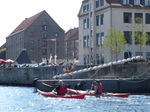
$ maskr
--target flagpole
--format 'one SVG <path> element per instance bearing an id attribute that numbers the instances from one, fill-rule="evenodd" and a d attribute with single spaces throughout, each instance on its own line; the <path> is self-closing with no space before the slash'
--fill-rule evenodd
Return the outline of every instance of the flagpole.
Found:
<path id="1" fill-rule="evenodd" d="M 55 58 L 54 56 L 55 60 L 55 65 L 56 63 L 56 57 L 57 59 L 56 50 L 56 40 L 55 42 Z"/>
<path id="2" fill-rule="evenodd" d="M 55 57 L 56 55 L 56 40 L 55 42 Z"/>
<path id="3" fill-rule="evenodd" d="M 55 41 L 55 45 L 53 46 L 55 46 L 54 53 L 54 59 L 56 64 L 56 57 L 57 59 L 56 50 L 56 39 L 47 39 L 47 41 L 51 40 L 49 41 Z"/>

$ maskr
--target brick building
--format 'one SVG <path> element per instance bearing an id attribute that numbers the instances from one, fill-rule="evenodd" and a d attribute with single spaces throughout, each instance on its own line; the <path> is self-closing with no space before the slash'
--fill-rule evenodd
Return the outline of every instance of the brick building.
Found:
<path id="1" fill-rule="evenodd" d="M 22 49 L 26 49 L 29 55 L 30 59 L 35 61 L 37 62 L 41 62 L 43 58 L 48 59 L 49 59 L 51 54 L 52 55 L 54 59 L 54 56 L 57 55 L 57 59 L 63 59 L 64 57 L 64 30 L 52 19 L 48 13 L 45 10 L 29 18 L 26 18 L 7 38 L 6 36 L 6 50 L 7 48 L 6 55 L 6 59 L 11 59 L 15 60 L 18 56 L 22 50 Z"/>
<path id="2" fill-rule="evenodd" d="M 78 45 L 79 47 L 78 42 L 79 42 L 78 37 L 78 28 L 74 28 L 69 30 L 65 33 L 65 55 L 66 59 L 71 59 L 71 60 L 75 58 L 78 60 L 78 51 L 79 53 Z"/>

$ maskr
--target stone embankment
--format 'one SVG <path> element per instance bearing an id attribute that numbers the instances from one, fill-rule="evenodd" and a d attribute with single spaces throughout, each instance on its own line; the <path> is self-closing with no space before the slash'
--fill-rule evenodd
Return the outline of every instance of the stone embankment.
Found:
<path id="1" fill-rule="evenodd" d="M 136 63 L 128 63 L 115 65 L 103 68 L 104 69 L 93 70 L 86 72 L 80 73 L 73 75 L 69 75 L 66 77 L 63 78 L 66 79 L 95 79 L 99 78 L 105 80 L 110 80 L 112 77 L 112 80 L 118 79 L 121 80 L 124 78 L 141 78 L 148 79 L 150 76 L 150 63 L 140 62 Z M 19 85 L 32 85 L 34 79 L 37 78 L 41 80 L 50 80 L 54 77 L 53 76 L 60 74 L 63 74 L 62 67 L 60 66 L 52 66 L 50 67 L 41 67 L 23 68 L 0 68 L 0 84 Z M 87 68 L 87 66 L 75 66 L 75 70 L 79 70 L 85 68 Z M 116 81 L 114 84 L 116 83 L 117 85 Z"/>

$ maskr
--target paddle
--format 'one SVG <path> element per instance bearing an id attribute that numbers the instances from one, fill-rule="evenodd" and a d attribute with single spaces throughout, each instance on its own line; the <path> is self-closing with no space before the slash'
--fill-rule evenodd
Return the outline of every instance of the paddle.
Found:
<path id="1" fill-rule="evenodd" d="M 49 87 L 53 87 L 52 86 L 43 82 L 41 83 L 44 85 Z"/>

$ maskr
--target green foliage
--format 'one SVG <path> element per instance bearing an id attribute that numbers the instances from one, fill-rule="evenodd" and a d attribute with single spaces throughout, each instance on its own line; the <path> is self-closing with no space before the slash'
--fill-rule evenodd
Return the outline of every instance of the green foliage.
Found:
<path id="1" fill-rule="evenodd" d="M 111 28 L 107 31 L 107 35 L 105 36 L 104 43 L 104 47 L 105 49 L 109 49 L 109 50 L 111 54 L 112 55 L 116 55 L 116 60 L 118 60 L 117 56 L 118 54 L 123 52 L 124 50 L 124 45 L 128 42 L 124 39 L 124 35 L 122 31 L 121 30 L 117 30 L 115 29 L 117 28 L 113 27 Z"/>
<path id="2" fill-rule="evenodd" d="M 147 33 L 144 29 L 144 25 L 140 23 L 143 23 L 141 22 L 136 22 L 134 25 L 134 31 L 132 31 L 132 34 L 135 38 L 135 42 L 139 44 L 140 48 L 140 52 L 141 50 L 141 49 L 146 43 L 149 39 L 149 35 Z M 138 17 L 137 19 L 136 17 L 136 21 L 142 21 L 142 19 Z"/>
<path id="3" fill-rule="evenodd" d="M 5 61 L 6 57 L 6 48 L 2 49 L 0 51 L 0 59 L 4 59 Z"/>

